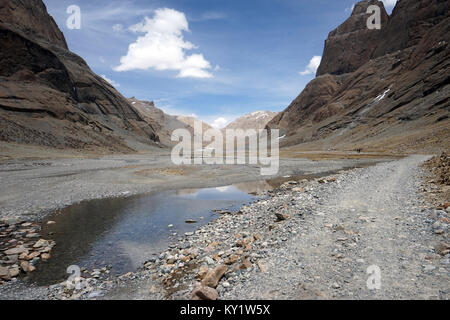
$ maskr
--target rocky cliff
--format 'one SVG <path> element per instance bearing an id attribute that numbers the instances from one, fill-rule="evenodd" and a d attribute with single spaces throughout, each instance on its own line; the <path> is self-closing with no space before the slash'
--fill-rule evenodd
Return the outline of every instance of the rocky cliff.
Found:
<path id="1" fill-rule="evenodd" d="M 69 51 L 64 36 L 48 13 L 45 6 L 41 0 L 0 0 L 0 78 L 0 141 L 4 141 L 49 146 L 50 147 L 83 149 L 87 148 L 110 151 L 130 151 L 150 145 L 156 145 L 159 139 L 154 129 L 132 106 L 129 102 L 106 81 L 91 71 L 83 59 Z"/>
<path id="2" fill-rule="evenodd" d="M 389 17 L 380 1 L 362 1 L 355 5 L 351 17 L 331 33 L 325 43 L 323 58 L 315 79 L 311 81 L 291 105 L 268 124 L 268 128 L 278 128 L 287 134 L 281 145 L 287 146 L 300 144 L 307 149 L 350 149 L 363 147 L 368 150 L 394 150 L 399 151 L 422 150 L 434 150 L 440 148 L 449 148 L 450 130 L 449 98 L 450 94 L 450 24 L 448 0 L 400 0 Z M 369 16 L 366 12 L 368 5 L 380 5 L 382 16 L 382 29 L 369 31 L 365 26 Z"/>

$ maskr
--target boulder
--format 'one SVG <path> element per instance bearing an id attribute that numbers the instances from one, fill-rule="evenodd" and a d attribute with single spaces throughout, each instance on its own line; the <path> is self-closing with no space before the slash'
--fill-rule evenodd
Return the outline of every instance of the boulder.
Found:
<path id="1" fill-rule="evenodd" d="M 206 300 L 213 301 L 218 299 L 218 295 L 217 291 L 213 288 L 205 286 L 198 286 L 193 290 L 192 295 L 192 300 Z"/>
<path id="2" fill-rule="evenodd" d="M 26 252 L 27 253 L 28 253 L 28 249 L 23 246 L 17 246 L 17 247 L 10 249 L 9 249 L 3 252 L 7 255 L 19 255 Z"/>
<path id="3" fill-rule="evenodd" d="M 225 265 L 220 265 L 215 268 L 209 272 L 208 273 L 202 281 L 202 285 L 207 287 L 216 288 L 218 285 L 221 279 L 227 271 L 228 269 L 229 268 Z"/>
<path id="4" fill-rule="evenodd" d="M 7 267 L 0 266 L 0 279 L 7 280 L 9 280 L 10 279 L 10 275 L 9 270 Z"/>

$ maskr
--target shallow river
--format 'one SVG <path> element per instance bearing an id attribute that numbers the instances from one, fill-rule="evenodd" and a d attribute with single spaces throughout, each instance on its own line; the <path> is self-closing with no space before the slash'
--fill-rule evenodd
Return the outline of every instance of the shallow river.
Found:
<path id="1" fill-rule="evenodd" d="M 127 272 L 136 270 L 143 262 L 156 255 L 187 232 L 193 232 L 201 225 L 209 222 L 220 215 L 213 210 L 224 209 L 237 211 L 242 205 L 257 199 L 245 191 L 255 189 L 242 183 L 240 191 L 239 185 L 214 188 L 191 190 L 166 191 L 147 195 L 134 196 L 126 198 L 117 198 L 86 201 L 71 206 L 48 216 L 47 221 L 56 221 L 51 225 L 43 224 L 42 235 L 45 239 L 51 239 L 57 242 L 51 253 L 51 260 L 38 263 L 36 272 L 32 274 L 30 280 L 42 285 L 53 284 L 67 279 L 66 268 L 71 265 L 77 265 L 89 269 L 100 268 L 110 265 L 112 274 L 123 274 Z"/>

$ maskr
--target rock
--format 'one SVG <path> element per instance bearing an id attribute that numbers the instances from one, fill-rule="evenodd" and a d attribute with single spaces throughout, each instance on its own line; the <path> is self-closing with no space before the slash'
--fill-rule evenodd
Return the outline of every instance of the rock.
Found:
<path id="1" fill-rule="evenodd" d="M 230 257 L 226 259 L 224 263 L 227 265 L 231 265 L 237 262 L 239 258 L 237 255 L 231 255 Z"/>
<path id="2" fill-rule="evenodd" d="M 248 243 L 246 239 L 240 239 L 242 240 L 238 240 L 236 243 L 236 246 L 239 247 L 245 247 L 249 244 Z"/>
<path id="3" fill-rule="evenodd" d="M 18 256 L 16 253 L 15 255 L 11 255 L 7 256 L 7 263 L 12 264 L 14 264 L 18 262 Z"/>
<path id="4" fill-rule="evenodd" d="M 10 279 L 10 275 L 9 270 L 7 267 L 0 266 L 0 279 L 7 280 L 9 280 Z"/>
<path id="5" fill-rule="evenodd" d="M 27 255 L 25 259 L 28 260 L 32 260 L 39 256 L 40 254 L 40 252 L 36 251 L 33 252 Z"/>
<path id="6" fill-rule="evenodd" d="M 206 258 L 204 259 L 207 264 L 209 265 L 213 265 L 215 264 L 214 260 L 210 257 L 206 256 L 208 257 L 204 257 Z"/>
<path id="7" fill-rule="evenodd" d="M 22 261 L 20 264 L 20 266 L 25 273 L 31 272 L 30 271 L 30 267 L 31 267 L 30 263 L 26 261 Z"/>
<path id="8" fill-rule="evenodd" d="M 216 241 L 211 243 L 205 248 L 205 252 L 209 253 L 210 252 L 214 250 L 215 250 L 215 249 L 220 243 Z"/>
<path id="9" fill-rule="evenodd" d="M 26 238 L 38 238 L 39 236 L 39 234 L 37 233 L 32 232 L 34 233 L 30 233 L 26 235 Z"/>
<path id="10" fill-rule="evenodd" d="M 205 286 L 198 286 L 193 290 L 192 295 L 192 300 L 206 300 L 213 301 L 218 299 L 218 295 L 217 291 L 213 288 Z"/>
<path id="11" fill-rule="evenodd" d="M 52 225 L 57 223 L 54 221 L 49 221 L 48 220 L 47 225 Z"/>
<path id="12" fill-rule="evenodd" d="M 202 280 L 205 278 L 209 271 L 209 268 L 206 266 L 201 266 L 197 275 L 197 279 Z"/>
<path id="13" fill-rule="evenodd" d="M 278 221 L 284 221 L 289 219 L 291 217 L 287 214 L 284 214 L 280 213 L 276 212 L 278 213 L 275 213 L 275 217 L 276 216 Z"/>
<path id="14" fill-rule="evenodd" d="M 199 222 L 197 220 L 193 220 L 189 219 L 184 222 L 188 224 L 194 224 Z"/>
<path id="15" fill-rule="evenodd" d="M 267 267 L 261 260 L 257 262 L 257 265 L 260 271 L 264 273 L 265 272 L 267 272 Z"/>
<path id="16" fill-rule="evenodd" d="M 228 268 L 226 265 L 220 265 L 209 272 L 206 276 L 202 281 L 202 286 L 207 286 L 212 288 L 216 288 L 219 282 L 226 272 L 227 272 Z"/>
<path id="17" fill-rule="evenodd" d="M 244 258 L 239 266 L 239 269 L 244 270 L 248 269 L 252 267 L 252 264 L 248 258 Z"/>
<path id="18" fill-rule="evenodd" d="M 437 245 L 436 244 L 435 249 L 434 247 L 436 253 L 442 256 L 444 256 L 450 253 L 450 244 L 448 243 L 442 242 Z"/>
<path id="19" fill-rule="evenodd" d="M 20 272 L 20 270 L 18 266 L 17 267 L 13 267 L 9 269 L 9 270 L 10 277 L 14 277 L 13 278 L 18 276 Z"/>
<path id="20" fill-rule="evenodd" d="M 41 254 L 41 258 L 42 260 L 46 260 L 50 259 L 51 255 L 50 257 L 50 254 L 46 253 L 42 253 L 44 254 Z"/>
<path id="21" fill-rule="evenodd" d="M 41 239 L 37 241 L 33 246 L 33 248 L 36 248 L 45 247 L 49 245 L 49 241 L 44 239 Z"/>
<path id="22" fill-rule="evenodd" d="M 16 247 L 5 251 L 3 252 L 7 255 L 13 255 L 25 253 L 28 253 L 28 249 L 27 249 L 23 246 L 18 246 Z"/>

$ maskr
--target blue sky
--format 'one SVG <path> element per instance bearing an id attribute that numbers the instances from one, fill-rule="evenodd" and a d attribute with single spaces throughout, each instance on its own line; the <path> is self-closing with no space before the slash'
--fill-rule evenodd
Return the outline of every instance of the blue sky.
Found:
<path id="1" fill-rule="evenodd" d="M 171 114 L 193 115 L 210 123 L 223 124 L 243 114 L 259 110 L 281 111 L 288 106 L 314 76 L 314 70 L 323 51 L 324 42 L 329 32 L 345 20 L 350 14 L 354 0 L 166 0 L 126 0 L 122 1 L 100 0 L 44 0 L 48 10 L 64 33 L 70 49 L 85 59 L 93 71 L 111 81 L 124 96 L 155 101 L 156 105 Z M 81 8 L 81 29 L 70 30 L 65 24 L 69 16 L 66 11 L 71 4 Z M 385 0 L 389 13 L 396 0 Z"/>

